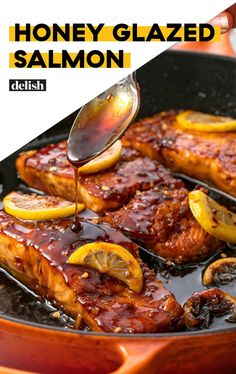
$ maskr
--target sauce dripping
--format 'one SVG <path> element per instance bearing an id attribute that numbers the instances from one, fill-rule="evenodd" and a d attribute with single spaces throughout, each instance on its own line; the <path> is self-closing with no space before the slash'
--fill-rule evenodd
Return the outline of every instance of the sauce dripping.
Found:
<path id="1" fill-rule="evenodd" d="M 67 158 L 74 168 L 75 182 L 75 198 L 76 208 L 75 221 L 77 228 L 79 228 L 78 219 L 78 188 L 79 168 L 102 153 L 114 143 L 118 139 L 119 139 L 125 130 L 134 118 L 139 108 L 139 91 L 136 82 L 131 76 L 112 87 L 104 93 L 92 100 L 84 106 L 82 108 L 76 118 L 72 127 L 67 144 Z"/>
<path id="2" fill-rule="evenodd" d="M 78 192 L 78 182 L 79 172 L 77 167 L 74 167 L 75 186 L 75 203 L 76 207 L 75 214 L 74 222 L 72 226 L 73 231 L 78 231 L 82 228 L 81 227 L 78 215 L 78 205 L 79 201 Z"/>
<path id="3" fill-rule="evenodd" d="M 75 323 L 72 319 L 61 312 L 61 316 L 59 319 L 54 317 L 54 312 L 59 310 L 43 298 L 40 298 L 14 279 L 1 269 L 0 272 L 0 316 L 13 317 L 21 320 L 34 322 L 48 326 L 60 326 L 67 329 L 74 327 Z M 202 273 L 207 266 L 214 261 L 220 258 L 220 253 L 215 254 L 212 258 L 208 259 L 204 262 L 194 265 L 189 264 L 183 267 L 166 264 L 162 261 L 141 250 L 140 254 L 143 261 L 147 263 L 150 268 L 154 268 L 158 272 L 158 277 L 164 284 L 166 288 L 173 292 L 179 302 L 183 304 L 193 292 L 205 289 L 202 284 Z M 20 190 L 25 193 L 31 193 L 35 191 L 24 184 L 20 184 L 16 177 L 9 182 L 0 199 L 10 190 Z M 86 225 L 87 230 L 82 232 L 79 237 L 86 241 L 88 239 L 93 240 L 99 236 L 99 240 L 104 240 L 104 234 L 94 229 L 94 225 Z M 215 318 L 208 331 L 217 331 L 221 329 L 227 330 L 232 329 L 232 325 L 225 317 Z M 235 204 L 233 200 L 219 195 L 210 188 L 211 193 L 211 197 L 218 200 L 218 202 L 235 211 Z M 236 281 L 219 287 L 229 293 L 236 296 Z M 95 217 L 96 213 L 87 210 L 80 213 L 80 217 L 87 222 Z M 235 246 L 227 247 L 221 250 L 229 257 L 235 256 Z M 190 191 L 194 188 L 197 183 L 185 178 L 184 180 Z M 73 232 L 72 228 L 68 230 L 67 240 L 74 242 Z M 26 238 L 30 233 L 29 228 L 34 223 L 24 223 L 26 234 Z M 8 165 L 5 159 L 2 163 L 3 171 Z M 87 331 L 88 326 L 80 326 L 80 329 Z M 50 251 L 50 255 L 53 255 L 54 251 Z M 48 235 L 52 234 L 46 230 Z M 41 235 L 41 240 L 45 237 Z M 64 242 L 60 245 L 64 246 Z M 79 246 L 76 242 L 75 246 Z M 9 167 L 12 167 L 12 162 Z"/>

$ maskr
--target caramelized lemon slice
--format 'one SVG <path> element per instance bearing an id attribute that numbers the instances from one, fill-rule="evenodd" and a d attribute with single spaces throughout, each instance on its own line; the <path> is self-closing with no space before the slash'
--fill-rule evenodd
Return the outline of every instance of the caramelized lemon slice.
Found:
<path id="1" fill-rule="evenodd" d="M 133 291 L 139 293 L 141 292 L 143 285 L 143 276 L 141 268 L 138 262 L 128 250 L 123 247 L 119 245 L 103 242 L 93 242 L 82 246 L 75 250 L 68 259 L 68 263 L 73 264 L 81 265 L 85 265 L 92 268 L 97 270 L 102 273 L 105 273 L 111 276 L 124 282 Z"/>
<path id="2" fill-rule="evenodd" d="M 3 205 L 6 212 L 16 217 L 27 220 L 43 220 L 61 218 L 73 215 L 75 212 L 75 204 L 71 202 L 62 199 L 58 197 L 48 196 L 42 196 L 35 194 L 25 194 L 18 192 L 12 192 L 6 196 L 3 201 Z M 86 207 L 82 204 L 78 204 L 79 211 L 83 210 Z"/>
<path id="3" fill-rule="evenodd" d="M 236 279 L 236 257 L 230 257 L 226 258 L 223 258 L 215 261 L 207 267 L 207 268 L 204 273 L 203 278 L 203 284 L 205 285 L 209 285 L 214 284 L 218 286 L 219 285 L 224 285 L 230 283 L 234 280 Z"/>
<path id="4" fill-rule="evenodd" d="M 96 173 L 102 170 L 107 169 L 114 165 L 119 160 L 122 148 L 122 144 L 120 140 L 117 140 L 112 146 L 99 156 L 89 162 L 83 166 L 79 168 L 79 173 L 89 174 L 92 173 Z"/>
<path id="5" fill-rule="evenodd" d="M 217 116 L 191 110 L 187 110 L 182 112 L 176 116 L 177 123 L 183 128 L 188 130 L 192 130 L 206 132 L 225 132 L 236 131 L 236 119 L 230 118 L 232 117 L 227 117 Z"/>
<path id="6" fill-rule="evenodd" d="M 200 190 L 196 190 L 189 193 L 188 197 L 189 201 L 189 205 L 192 212 L 195 218 L 206 231 L 213 236 L 221 240 L 230 242 L 231 243 L 236 243 L 236 214 L 235 214 L 219 204 Z"/>

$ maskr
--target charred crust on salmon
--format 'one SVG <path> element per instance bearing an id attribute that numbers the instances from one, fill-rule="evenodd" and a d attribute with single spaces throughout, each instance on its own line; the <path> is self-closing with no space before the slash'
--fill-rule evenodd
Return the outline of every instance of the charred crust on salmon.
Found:
<path id="1" fill-rule="evenodd" d="M 142 268 L 144 279 L 143 291 L 139 294 L 133 292 L 122 282 L 88 267 L 67 264 L 68 257 L 74 249 L 81 245 L 92 241 L 101 240 L 120 244 L 133 254 L 137 258 L 139 258 L 137 246 L 116 230 L 104 225 L 95 225 L 91 223 L 82 222 L 82 230 L 75 232 L 70 229 L 72 221 L 68 220 L 48 221 L 33 223 L 21 221 L 1 211 L 0 216 L 0 261 L 2 266 L 6 268 L 25 284 L 50 300 L 54 300 L 70 315 L 77 320 L 84 321 L 92 331 L 113 332 L 118 326 L 123 333 L 132 333 L 159 332 L 178 330 L 183 327 L 183 310 L 174 297 L 156 277 L 154 272 L 143 264 Z"/>
<path id="2" fill-rule="evenodd" d="M 233 196 L 236 196 L 236 132 L 214 133 L 209 133 L 197 131 L 183 130 L 176 121 L 176 116 L 178 112 L 171 111 L 158 114 L 135 123 L 128 129 L 123 139 L 124 144 L 138 150 L 143 154 L 160 161 L 165 165 L 176 171 L 183 173 L 214 185 Z"/>
<path id="3" fill-rule="evenodd" d="M 125 233 L 151 251 L 166 259 L 179 263 L 195 262 L 208 257 L 222 247 L 222 243 L 208 234 L 201 227 L 194 218 L 188 206 L 187 198 L 188 192 L 184 186 L 183 182 L 173 177 L 168 170 L 157 161 L 141 155 L 140 152 L 129 147 L 123 146 L 121 157 L 117 164 L 111 168 L 95 174 L 79 175 L 78 188 L 80 200 L 89 208 L 95 211 L 106 213 L 104 220 Z M 73 170 L 66 157 L 66 142 L 48 146 L 32 154 L 20 156 L 17 160 L 17 168 L 22 178 L 30 185 L 50 194 L 58 195 L 69 200 L 74 200 L 74 175 Z M 152 119 L 147 119 L 147 124 L 152 124 Z M 114 209 L 114 213 L 108 212 Z M 169 116 L 169 121 L 173 118 Z"/>

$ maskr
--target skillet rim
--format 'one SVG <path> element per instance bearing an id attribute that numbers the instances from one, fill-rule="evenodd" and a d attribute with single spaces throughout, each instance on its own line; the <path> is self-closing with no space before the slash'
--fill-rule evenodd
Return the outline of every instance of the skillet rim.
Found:
<path id="1" fill-rule="evenodd" d="M 155 339 L 153 338 L 163 339 L 173 337 L 181 337 L 209 335 L 220 334 L 225 334 L 235 332 L 236 334 L 236 327 L 222 328 L 211 330 L 205 329 L 201 330 L 189 331 L 169 332 L 165 333 L 140 333 L 136 334 L 136 333 L 131 334 L 117 333 L 95 332 L 91 331 L 87 331 L 68 329 L 64 327 L 60 327 L 45 325 L 36 322 L 32 322 L 24 320 L 20 320 L 16 318 L 8 316 L 0 315 L 0 327 L 1 325 L 1 320 L 4 320 L 13 324 L 21 325 L 25 326 L 32 327 L 42 330 L 56 331 L 60 333 L 67 334 L 74 334 L 97 337 L 122 338 L 128 339 L 143 338 L 150 338 Z"/>

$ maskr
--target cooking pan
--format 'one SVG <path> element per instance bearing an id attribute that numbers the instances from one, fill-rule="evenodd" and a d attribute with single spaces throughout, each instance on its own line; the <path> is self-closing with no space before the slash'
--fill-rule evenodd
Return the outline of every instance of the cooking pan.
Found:
<path id="1" fill-rule="evenodd" d="M 192 331 L 173 333 L 128 335 L 85 332 L 62 328 L 58 326 L 48 326 L 28 321 L 24 321 L 16 316 L 12 317 L 5 313 L 0 320 L 0 373 L 21 373 L 25 372 L 62 374 L 69 373 L 103 374 L 112 372 L 118 374 L 145 373 L 157 374 L 182 373 L 233 373 L 236 369 L 236 326 L 232 324 L 225 328 L 219 327 L 210 330 Z M 228 115 L 236 118 L 236 60 L 230 58 L 185 52 L 169 51 L 156 58 L 138 70 L 137 75 L 141 88 L 141 109 L 138 117 L 149 116 L 162 110 L 187 108 L 218 114 Z M 73 113 L 19 151 L 37 147 L 52 141 L 56 141 L 66 137 L 75 117 L 77 112 Z M 3 195 L 16 188 L 19 183 L 16 178 L 14 163 L 18 151 L 0 163 L 0 182 L 3 186 Z"/>

